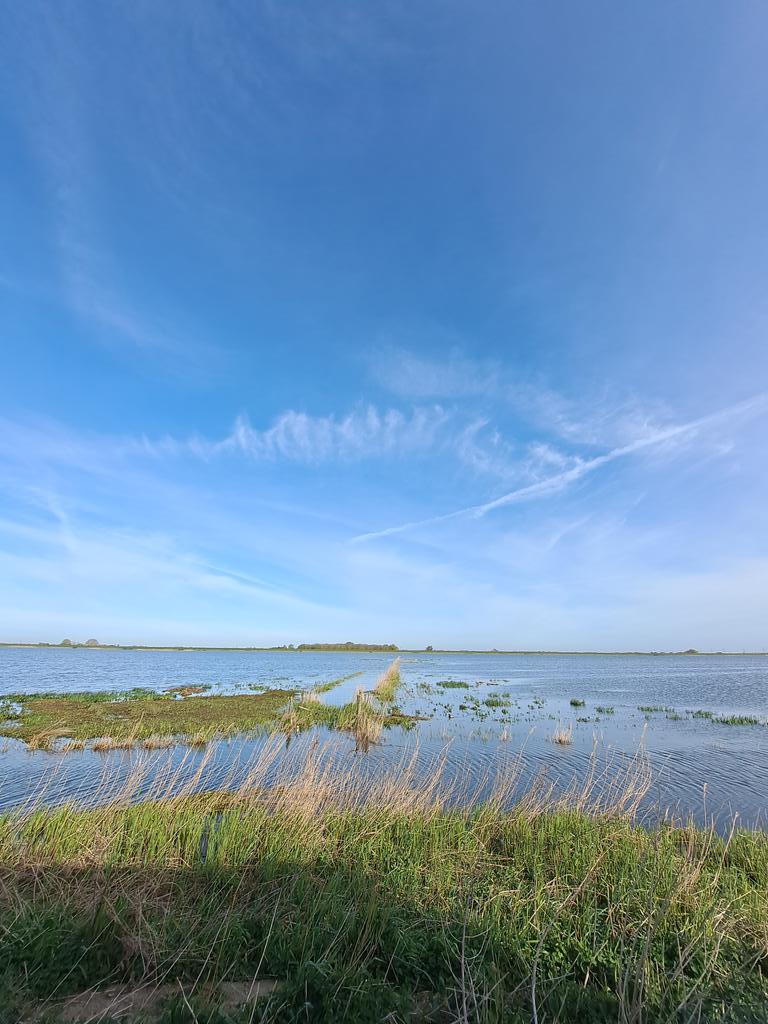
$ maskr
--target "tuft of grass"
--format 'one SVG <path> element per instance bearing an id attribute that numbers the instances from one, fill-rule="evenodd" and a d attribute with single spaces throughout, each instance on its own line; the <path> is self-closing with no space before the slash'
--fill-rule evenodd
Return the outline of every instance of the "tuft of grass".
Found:
<path id="1" fill-rule="evenodd" d="M 600 714 L 611 715 L 615 713 L 615 708 L 612 706 L 608 706 L 598 705 L 595 707 L 595 711 Z"/>
<path id="2" fill-rule="evenodd" d="M 645 705 L 643 706 L 638 706 L 638 710 L 644 713 L 650 714 L 653 713 L 670 713 L 675 711 L 674 707 Z"/>
<path id="3" fill-rule="evenodd" d="M 550 736 L 550 740 L 554 743 L 560 745 L 568 745 L 572 744 L 573 730 L 572 724 L 566 727 L 559 725 Z"/>
<path id="4" fill-rule="evenodd" d="M 584 707 L 586 702 L 584 700 L 576 698 L 571 698 L 569 702 L 572 707 Z"/>
<path id="5" fill-rule="evenodd" d="M 436 683 L 437 686 L 444 689 L 446 688 L 451 689 L 471 689 L 470 684 L 464 681 L 452 680 L 444 680 Z"/>
<path id="6" fill-rule="evenodd" d="M 510 706 L 510 699 L 502 694 L 489 696 L 482 701 L 483 705 L 489 708 L 506 708 Z"/>
<path id="7" fill-rule="evenodd" d="M 69 752 L 80 751 L 86 749 L 87 741 L 80 739 L 76 740 L 69 740 L 62 744 L 59 749 L 63 752 Z"/>

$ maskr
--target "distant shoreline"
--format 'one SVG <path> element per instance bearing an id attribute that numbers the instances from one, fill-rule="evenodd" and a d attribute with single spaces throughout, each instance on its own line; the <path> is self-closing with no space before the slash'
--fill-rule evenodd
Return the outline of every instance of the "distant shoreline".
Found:
<path id="1" fill-rule="evenodd" d="M 414 654 L 454 655 L 461 654 L 484 655 L 507 655 L 545 657 L 559 656 L 646 657 L 768 657 L 768 651 L 581 651 L 533 650 L 388 648 L 369 645 L 351 646 L 317 645 L 258 647 L 177 645 L 173 646 L 71 643 L 66 645 L 49 643 L 0 642 L 0 648 L 62 650 L 80 650 L 166 652 L 223 652 L 305 654 L 329 653 L 409 655 Z"/>

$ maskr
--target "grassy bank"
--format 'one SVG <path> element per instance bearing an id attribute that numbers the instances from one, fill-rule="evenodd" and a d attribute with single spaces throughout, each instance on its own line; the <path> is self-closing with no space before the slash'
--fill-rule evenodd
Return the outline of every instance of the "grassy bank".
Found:
<path id="1" fill-rule="evenodd" d="M 749 1021 L 768 1020 L 768 836 L 738 831 L 726 838 L 690 828 L 639 828 L 632 817 L 647 781 L 630 771 L 597 793 L 592 780 L 563 797 L 539 785 L 503 811 L 514 774 L 500 778 L 491 798 L 480 808 L 436 767 L 426 778 L 409 762 L 371 780 L 354 767 L 330 769 L 318 754 L 275 775 L 277 745 L 234 792 L 166 794 L 131 807 L 124 796 L 98 809 L 29 810 L 0 818 L 0 1020 L 15 1023 L 46 1006 L 54 1018 L 66 997 L 94 986 L 126 999 L 137 991 L 159 994 L 150 1016 L 167 1024 L 238 1021 L 616 1022 Z M 248 1004 L 238 1009 L 227 984 Z M 258 1002 L 247 1002 L 248 991 L 266 993 Z"/>

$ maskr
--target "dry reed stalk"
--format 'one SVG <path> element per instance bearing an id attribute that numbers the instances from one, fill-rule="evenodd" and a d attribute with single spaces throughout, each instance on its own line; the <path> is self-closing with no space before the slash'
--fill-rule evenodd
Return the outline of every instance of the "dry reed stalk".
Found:
<path id="1" fill-rule="evenodd" d="M 494 779 L 480 779 L 456 766 L 449 770 L 448 747 L 424 763 L 417 745 L 405 750 L 399 759 L 373 773 L 369 762 L 342 758 L 343 747 L 333 740 L 322 743 L 315 739 L 299 757 L 285 749 L 285 735 L 276 731 L 251 755 L 229 754 L 225 774 L 216 776 L 217 789 L 229 802 L 262 807 L 270 813 L 284 813 L 310 820 L 331 813 L 368 808 L 400 814 L 431 815 L 449 809 L 470 816 L 479 805 L 490 815 L 507 813 L 531 819 L 545 813 L 573 810 L 595 817 L 634 818 L 651 784 L 650 764 L 642 749 L 630 760 L 600 759 L 595 748 L 587 771 L 563 789 L 544 773 L 534 776 L 520 792 L 524 752 L 498 762 Z M 97 783 L 65 802 L 72 811 L 89 806 L 113 810 L 140 802 L 153 805 L 180 804 L 206 788 L 206 780 L 216 761 L 219 744 L 208 744 L 202 754 L 188 748 L 180 758 L 176 752 L 148 749 L 130 749 L 127 770 L 116 774 L 113 763 L 105 764 Z M 14 813 L 22 820 L 56 801 L 57 769 L 53 772 Z M 369 739 L 377 734 L 378 722 L 366 697 L 361 698 L 360 729 Z"/>
<path id="2" fill-rule="evenodd" d="M 372 693 L 383 703 L 389 703 L 393 701 L 397 689 L 400 684 L 400 658 L 396 658 L 379 678 L 374 687 Z"/>
<path id="3" fill-rule="evenodd" d="M 559 745 L 570 745 L 572 741 L 573 731 L 573 726 L 572 724 L 566 727 L 559 725 L 550 736 L 552 742 Z"/>

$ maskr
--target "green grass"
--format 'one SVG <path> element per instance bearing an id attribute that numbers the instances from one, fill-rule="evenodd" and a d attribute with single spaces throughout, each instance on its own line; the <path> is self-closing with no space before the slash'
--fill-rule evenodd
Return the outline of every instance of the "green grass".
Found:
<path id="1" fill-rule="evenodd" d="M 675 711 L 674 707 L 664 706 L 643 705 L 645 706 L 638 706 L 638 710 L 645 713 L 670 713 Z"/>
<path id="2" fill-rule="evenodd" d="M 575 698 L 571 698 L 569 702 L 572 707 L 581 707 L 585 706 L 585 701 L 581 699 Z"/>
<path id="3" fill-rule="evenodd" d="M 145 688 L 137 687 L 124 690 L 84 691 L 48 691 L 38 694 L 13 694 L 5 695 L 4 699 L 22 703 L 31 702 L 43 699 L 62 702 L 67 701 L 86 703 L 108 703 L 151 700 L 172 700 L 177 693 L 185 691 L 199 693 L 209 688 L 205 686 L 196 686 L 192 687 L 174 687 L 161 692 Z"/>
<path id="4" fill-rule="evenodd" d="M 359 671 L 354 673 L 324 682 L 313 687 L 315 693 L 324 693 L 329 692 L 337 687 L 341 684 L 359 676 L 363 673 Z"/>
<path id="5" fill-rule="evenodd" d="M 449 680 L 445 680 L 436 683 L 436 685 L 442 688 L 455 689 L 471 689 L 470 684 L 464 681 Z"/>
<path id="6" fill-rule="evenodd" d="M 595 710 L 598 714 L 611 715 L 615 713 L 615 708 L 612 706 L 605 706 L 599 705 L 595 707 Z"/>
<path id="7" fill-rule="evenodd" d="M 339 706 L 326 705 L 319 701 L 297 698 L 291 701 L 281 720 L 281 727 L 288 732 L 295 731 L 299 732 L 317 726 L 323 726 L 331 730 L 355 732 L 379 732 L 381 727 L 390 727 L 395 725 L 408 727 L 415 721 L 414 717 L 405 715 L 398 709 L 392 706 L 384 710 L 379 706 L 374 706 L 368 696 L 359 691 L 355 700 Z"/>
<path id="8" fill-rule="evenodd" d="M 505 708 L 510 706 L 511 702 L 510 698 L 502 694 L 498 695 L 492 695 L 486 698 L 482 702 L 482 704 L 489 708 Z"/>
<path id="9" fill-rule="evenodd" d="M 762 721 L 758 717 L 743 715 L 737 715 L 733 715 L 716 717 L 712 720 L 718 724 L 737 726 L 748 726 L 763 725 Z"/>
<path id="10" fill-rule="evenodd" d="M 182 699 L 172 699 L 172 693 L 158 694 L 150 691 L 132 690 L 120 694 L 80 693 L 17 696 L 12 699 L 20 706 L 20 714 L 7 724 L 0 723 L 0 734 L 22 740 L 35 749 L 46 748 L 60 740 L 83 741 L 105 738 L 130 744 L 155 737 L 192 736 L 208 733 L 226 735 L 274 724 L 295 691 L 285 690 L 212 697 L 187 696 Z"/>
<path id="11" fill-rule="evenodd" d="M 663 826 L 644 831 L 625 818 L 523 804 L 505 814 L 494 805 L 451 812 L 417 794 L 382 789 L 372 806 L 311 802 L 324 783 L 318 775 L 296 780 L 271 802 L 258 791 L 208 795 L 83 811 L 66 807 L 0 818 L 0 1022 L 16 1024 L 36 1007 L 88 988 L 116 983 L 170 983 L 179 994 L 160 1017 L 165 1024 L 248 1022 L 473 1022 L 477 1024 L 528 1024 L 531 1020 L 577 1024 L 765 1021 L 768 996 L 768 836 L 738 831 L 725 841 L 709 832 Z M 222 980 L 248 981 L 258 976 L 278 979 L 277 993 L 251 1010 L 223 1015 L 204 1006 Z"/>

